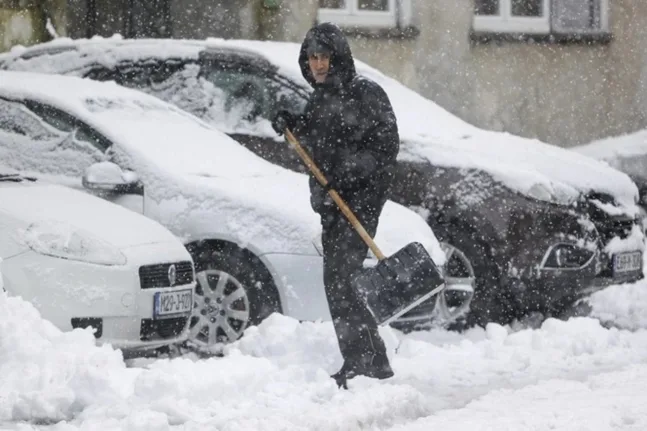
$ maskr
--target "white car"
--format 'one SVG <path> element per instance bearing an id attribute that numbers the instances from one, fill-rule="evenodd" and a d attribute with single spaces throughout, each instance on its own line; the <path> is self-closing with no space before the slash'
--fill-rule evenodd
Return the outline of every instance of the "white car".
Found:
<path id="1" fill-rule="evenodd" d="M 8 294 L 19 296 L 33 304 L 45 318 L 63 331 L 92 326 L 98 343 L 108 343 L 130 355 L 172 344 L 179 343 L 187 339 L 195 285 L 193 264 L 189 253 L 171 233 L 158 223 L 101 199 L 65 187 L 36 180 L 3 168 L 0 172 L 0 268 L 3 275 L 4 287 Z"/>
<path id="2" fill-rule="evenodd" d="M 12 166 L 95 194 L 160 222 L 182 240 L 193 257 L 196 268 L 196 308 L 191 323 L 190 339 L 201 348 L 237 339 L 248 325 L 257 323 L 275 311 L 303 320 L 330 319 L 322 282 L 322 265 L 319 218 L 310 207 L 307 177 L 274 165 L 255 155 L 232 139 L 190 114 L 152 96 L 113 84 L 71 77 L 3 71 L 0 75 L 0 112 L 5 114 L 0 121 L 0 159 Z M 388 256 L 412 241 L 421 242 L 439 267 L 444 264 L 445 256 L 430 228 L 419 215 L 395 203 L 387 202 L 380 221 L 375 241 Z M 439 313 L 434 307 L 423 306 L 409 313 L 408 319 L 427 321 Z M 368 256 L 367 265 L 376 262 Z"/>

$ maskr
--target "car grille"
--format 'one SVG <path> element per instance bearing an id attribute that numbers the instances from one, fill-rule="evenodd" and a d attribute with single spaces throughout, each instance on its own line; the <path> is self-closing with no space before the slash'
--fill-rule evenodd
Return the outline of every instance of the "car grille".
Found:
<path id="1" fill-rule="evenodd" d="M 140 337 L 141 341 L 149 341 L 157 339 L 163 339 L 174 338 L 180 335 L 186 327 L 188 320 L 188 316 L 183 317 L 156 320 L 150 319 L 142 319 L 141 322 Z"/>
<path id="2" fill-rule="evenodd" d="M 183 285 L 192 283 L 194 279 L 193 268 L 192 262 L 188 261 L 181 262 L 158 264 L 142 266 L 139 269 L 140 284 L 142 289 L 170 287 L 178 285 Z M 175 281 L 171 283 L 172 276 L 169 275 L 172 271 L 170 266 L 175 265 Z"/>

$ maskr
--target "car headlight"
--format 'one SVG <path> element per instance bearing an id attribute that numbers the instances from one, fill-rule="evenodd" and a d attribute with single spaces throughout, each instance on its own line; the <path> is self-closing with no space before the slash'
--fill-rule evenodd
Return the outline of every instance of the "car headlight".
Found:
<path id="1" fill-rule="evenodd" d="M 547 269 L 577 269 L 582 268 L 588 265 L 595 255 L 595 251 L 581 247 L 575 244 L 565 243 L 561 243 L 550 247 L 546 254 L 541 267 Z"/>
<path id="2" fill-rule="evenodd" d="M 30 225 L 25 232 L 24 238 L 27 245 L 33 250 L 38 253 L 59 258 L 74 260 L 103 265 L 125 265 L 127 261 L 125 256 L 113 246 L 87 232 L 81 230 L 63 222 L 43 222 Z"/>

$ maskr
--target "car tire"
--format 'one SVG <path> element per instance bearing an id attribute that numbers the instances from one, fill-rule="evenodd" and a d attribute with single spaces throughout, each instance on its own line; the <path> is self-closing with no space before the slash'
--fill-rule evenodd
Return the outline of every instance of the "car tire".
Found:
<path id="1" fill-rule="evenodd" d="M 478 234 L 471 229 L 463 226 L 447 226 L 440 229 L 433 225 L 434 231 L 441 241 L 459 249 L 471 263 L 475 277 L 474 293 L 469 311 L 464 318 L 459 319 L 448 327 L 454 330 L 460 330 L 475 326 L 485 327 L 489 322 L 504 324 L 509 322 L 513 316 L 507 300 L 500 292 L 501 271 L 494 261 L 491 248 L 483 241 L 478 239 Z"/>
<path id="2" fill-rule="evenodd" d="M 277 291 L 265 269 L 260 267 L 261 263 L 254 263 L 246 253 L 236 247 L 215 247 L 208 245 L 190 251 L 194 260 L 197 283 L 193 314 L 191 318 L 188 344 L 199 351 L 216 353 L 224 345 L 240 339 L 247 327 L 257 325 L 274 312 L 281 312 L 280 298 Z"/>

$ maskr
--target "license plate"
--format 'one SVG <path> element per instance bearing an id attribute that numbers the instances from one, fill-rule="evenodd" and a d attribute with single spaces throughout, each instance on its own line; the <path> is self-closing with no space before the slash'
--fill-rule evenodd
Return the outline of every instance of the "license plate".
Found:
<path id="1" fill-rule="evenodd" d="M 193 291 L 190 289 L 167 292 L 157 292 L 154 296 L 154 310 L 153 314 L 155 319 L 176 316 L 182 314 L 186 314 L 191 312 L 193 308 Z"/>
<path id="2" fill-rule="evenodd" d="M 622 253 L 614 255 L 614 273 L 618 274 L 637 271 L 641 269 L 643 263 L 642 260 L 642 252 L 629 252 L 627 253 Z"/>

